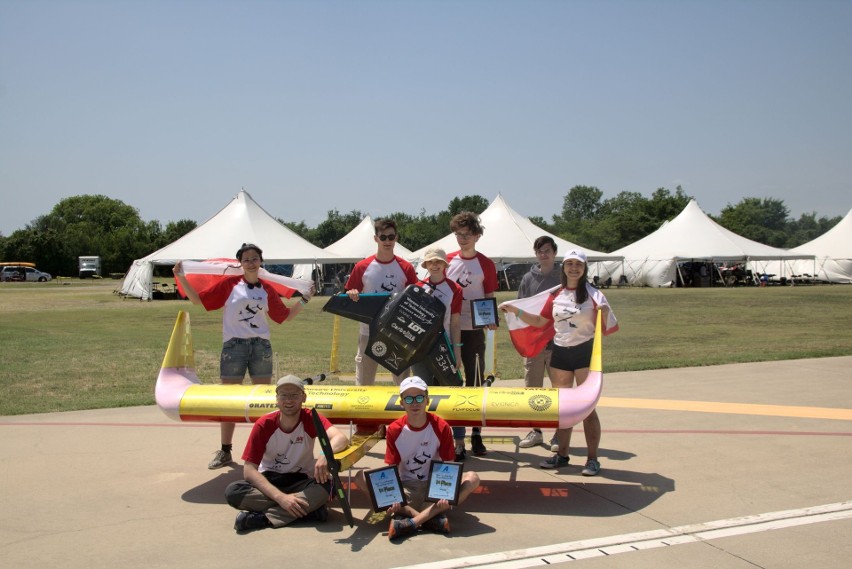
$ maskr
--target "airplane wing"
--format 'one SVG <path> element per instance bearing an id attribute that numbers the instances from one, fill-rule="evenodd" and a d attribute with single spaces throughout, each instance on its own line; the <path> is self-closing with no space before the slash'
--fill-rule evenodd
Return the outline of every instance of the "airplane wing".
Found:
<path id="1" fill-rule="evenodd" d="M 357 302 L 351 300 L 347 294 L 343 293 L 332 296 L 327 302 L 322 311 L 324 311 L 360 322 L 370 324 L 384 306 L 390 297 L 389 294 L 382 293 L 360 294 Z"/>
<path id="2" fill-rule="evenodd" d="M 443 328 L 445 309 L 443 302 L 432 296 L 431 291 L 417 285 L 410 285 L 402 291 L 392 294 L 361 294 L 358 302 L 354 302 L 344 293 L 330 298 L 323 310 L 370 325 L 366 354 L 393 373 L 400 374 L 414 364 L 426 359 L 439 385 L 461 385 L 461 378 L 447 341 Z"/>

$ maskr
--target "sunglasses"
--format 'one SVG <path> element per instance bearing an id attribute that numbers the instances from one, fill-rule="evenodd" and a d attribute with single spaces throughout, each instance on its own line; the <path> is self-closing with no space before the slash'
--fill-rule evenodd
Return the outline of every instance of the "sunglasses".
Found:
<path id="1" fill-rule="evenodd" d="M 422 403 L 424 402 L 426 395 L 417 395 L 415 396 L 404 396 L 402 399 L 405 404 Z"/>
<path id="2" fill-rule="evenodd" d="M 396 234 L 390 234 L 388 235 L 380 235 L 378 236 L 379 240 L 383 242 L 388 240 L 393 241 L 397 238 Z"/>

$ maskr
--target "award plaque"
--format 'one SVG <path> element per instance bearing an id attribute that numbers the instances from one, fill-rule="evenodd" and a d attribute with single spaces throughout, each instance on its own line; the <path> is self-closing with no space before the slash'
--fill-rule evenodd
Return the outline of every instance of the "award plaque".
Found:
<path id="1" fill-rule="evenodd" d="M 372 502 L 373 510 L 377 512 L 386 510 L 391 507 L 394 503 L 399 503 L 405 505 L 407 503 L 397 469 L 394 465 L 365 471 L 365 475 L 369 493 Z"/>
<path id="2" fill-rule="evenodd" d="M 442 499 L 446 499 L 451 505 L 457 505 L 458 501 L 463 469 L 463 464 L 459 462 L 449 462 L 433 461 L 430 466 L 429 483 L 426 501 L 436 502 Z"/>
<path id="3" fill-rule="evenodd" d="M 475 299 L 470 301 L 471 307 L 472 324 L 473 328 L 483 328 L 491 326 L 499 326 L 496 298 L 483 298 L 481 299 Z"/>

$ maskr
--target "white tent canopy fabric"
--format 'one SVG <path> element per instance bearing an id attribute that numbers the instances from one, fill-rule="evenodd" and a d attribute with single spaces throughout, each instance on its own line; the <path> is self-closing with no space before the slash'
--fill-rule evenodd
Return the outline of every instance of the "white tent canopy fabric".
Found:
<path id="1" fill-rule="evenodd" d="M 153 287 L 152 282 L 154 265 L 172 265 L 179 260 L 201 260 L 217 258 L 232 258 L 243 243 L 254 243 L 263 250 L 264 264 L 305 263 L 309 264 L 343 262 L 347 261 L 310 243 L 278 221 L 261 207 L 244 189 L 224 207 L 201 225 L 174 242 L 132 263 L 118 294 L 149 300 L 153 298 Z"/>
<path id="2" fill-rule="evenodd" d="M 800 278 L 804 280 L 812 279 L 832 283 L 852 283 L 852 208 L 846 216 L 836 225 L 825 233 L 811 241 L 789 250 L 794 253 L 814 256 L 814 260 L 797 260 L 790 262 L 790 270 L 785 272 L 786 267 L 779 263 L 775 263 L 769 266 L 765 272 L 778 275 L 783 274 Z"/>
<path id="3" fill-rule="evenodd" d="M 547 235 L 555 240 L 559 253 L 564 253 L 572 249 L 581 249 L 585 251 L 589 260 L 621 260 L 621 256 L 614 254 L 608 254 L 579 246 L 561 238 L 540 228 L 511 208 L 502 196 L 498 195 L 480 215 L 480 221 L 484 231 L 475 248 L 499 265 L 511 263 L 535 263 L 536 259 L 532 245 L 538 237 Z M 448 253 L 459 249 L 458 242 L 452 232 L 444 237 L 414 252 L 407 258 L 418 266 L 427 249 L 438 246 Z"/>
<path id="4" fill-rule="evenodd" d="M 636 286 L 666 287 L 674 285 L 678 263 L 687 261 L 732 262 L 751 263 L 755 272 L 765 272 L 760 269 L 761 263 L 813 257 L 769 246 L 750 240 L 722 227 L 703 212 L 695 200 L 690 200 L 684 210 L 673 219 L 642 239 L 613 252 L 614 255 L 621 255 L 625 259 L 620 269 L 613 265 L 609 270 L 621 279 L 622 273 L 630 284 Z"/>

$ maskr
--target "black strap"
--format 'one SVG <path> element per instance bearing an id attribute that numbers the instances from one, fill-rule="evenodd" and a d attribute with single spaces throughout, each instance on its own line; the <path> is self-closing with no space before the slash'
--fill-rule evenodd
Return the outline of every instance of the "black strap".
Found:
<path id="1" fill-rule="evenodd" d="M 317 410 L 314 407 L 311 411 L 312 419 L 321 448 L 327 461 L 329 470 L 332 475 L 334 486 L 334 490 L 341 503 L 342 508 L 350 527 L 354 527 L 354 519 L 352 515 L 351 509 L 338 474 L 340 466 L 340 464 L 335 458 L 327 432 L 323 425 Z"/>

